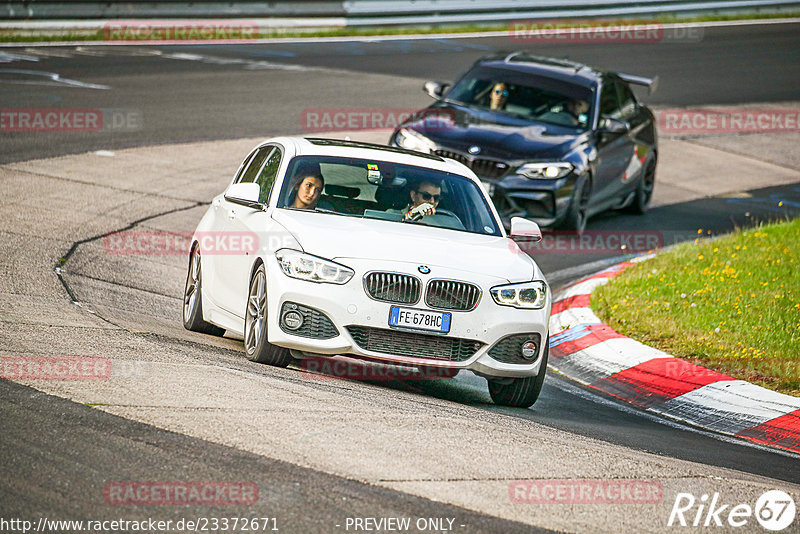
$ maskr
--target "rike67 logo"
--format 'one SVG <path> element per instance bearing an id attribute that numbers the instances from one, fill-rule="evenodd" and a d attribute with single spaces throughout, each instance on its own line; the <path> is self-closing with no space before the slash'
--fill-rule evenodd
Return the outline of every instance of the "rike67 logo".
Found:
<path id="1" fill-rule="evenodd" d="M 755 506 L 745 503 L 733 504 L 721 502 L 719 493 L 715 493 L 709 498 L 709 494 L 703 494 L 699 499 L 690 493 L 679 493 L 676 498 L 667 523 L 668 526 L 717 527 L 750 527 L 745 530 L 752 531 L 754 527 L 753 518 L 765 529 L 771 531 L 781 531 L 793 524 L 796 513 L 796 506 L 792 497 L 784 491 L 770 490 L 761 495 L 756 501 Z"/>

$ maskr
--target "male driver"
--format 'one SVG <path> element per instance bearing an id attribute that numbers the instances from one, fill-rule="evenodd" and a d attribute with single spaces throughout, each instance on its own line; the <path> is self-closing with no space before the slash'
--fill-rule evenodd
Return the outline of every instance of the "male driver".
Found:
<path id="1" fill-rule="evenodd" d="M 404 218 L 407 220 L 417 220 L 425 216 L 436 214 L 436 207 L 438 206 L 441 196 L 441 186 L 431 181 L 423 181 L 418 184 L 416 188 L 410 191 L 410 195 L 411 203 L 406 207 Z"/>

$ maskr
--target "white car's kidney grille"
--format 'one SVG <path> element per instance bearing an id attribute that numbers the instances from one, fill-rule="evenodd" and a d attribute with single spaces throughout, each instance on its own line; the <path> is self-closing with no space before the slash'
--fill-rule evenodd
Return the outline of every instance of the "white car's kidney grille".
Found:
<path id="1" fill-rule="evenodd" d="M 420 280 L 413 276 L 399 273 L 385 272 L 371 272 L 366 275 L 364 279 L 365 290 L 374 299 L 388 302 L 406 304 L 414 304 L 420 300 L 422 286 Z"/>
<path id="2" fill-rule="evenodd" d="M 467 360 L 475 354 L 482 346 L 482 342 L 466 339 L 422 334 L 360 326 L 348 326 L 347 329 L 359 347 L 366 350 L 399 356 L 458 362 Z"/>
<path id="3" fill-rule="evenodd" d="M 435 279 L 428 283 L 425 299 L 427 305 L 432 308 L 444 309 L 460 311 L 470 311 L 476 307 L 481 297 L 481 291 L 479 287 L 471 283 L 447 280 Z"/>

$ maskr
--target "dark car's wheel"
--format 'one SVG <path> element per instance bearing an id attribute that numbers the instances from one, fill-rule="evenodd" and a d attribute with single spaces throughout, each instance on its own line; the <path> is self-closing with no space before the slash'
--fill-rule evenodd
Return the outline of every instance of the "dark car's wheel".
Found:
<path id="1" fill-rule="evenodd" d="M 626 207 L 626 211 L 637 214 L 643 214 L 648 210 L 654 189 L 655 183 L 656 161 L 653 157 L 648 163 L 646 168 L 640 179 L 636 189 L 632 203 Z"/>
<path id="2" fill-rule="evenodd" d="M 267 307 L 266 272 L 263 263 L 255 271 L 251 280 L 245 316 L 244 341 L 247 357 L 252 361 L 279 367 L 287 367 L 293 360 L 288 349 L 270 344 L 267 340 Z"/>
<path id="3" fill-rule="evenodd" d="M 561 228 L 581 233 L 585 230 L 587 219 L 587 210 L 591 194 L 591 183 L 588 175 L 583 175 L 577 180 L 574 190 L 572 199 L 568 210 L 560 225 Z"/>
<path id="4" fill-rule="evenodd" d="M 544 353 L 538 374 L 530 377 L 494 380 L 489 380 L 488 385 L 491 398 L 497 405 L 524 408 L 528 408 L 534 404 L 538 398 L 542 388 L 546 372 L 549 352 L 549 337 L 545 345 Z"/>
<path id="5" fill-rule="evenodd" d="M 198 248 L 194 247 L 190 253 L 188 270 L 184 293 L 183 320 L 184 326 L 187 330 L 219 336 L 224 334 L 225 330 L 203 320 L 202 305 L 202 296 L 201 287 L 202 283 L 201 262 L 201 257 Z"/>

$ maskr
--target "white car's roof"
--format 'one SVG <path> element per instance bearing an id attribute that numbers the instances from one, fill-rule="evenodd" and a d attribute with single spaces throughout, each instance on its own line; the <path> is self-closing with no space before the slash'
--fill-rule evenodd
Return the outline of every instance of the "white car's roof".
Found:
<path id="1" fill-rule="evenodd" d="M 424 167 L 465 176 L 477 181 L 479 180 L 469 168 L 453 160 L 403 149 L 369 143 L 333 139 L 294 137 L 280 137 L 270 139 L 265 142 L 272 142 L 294 146 L 297 155 L 314 155 L 348 157 L 370 160 L 383 161 Z"/>

